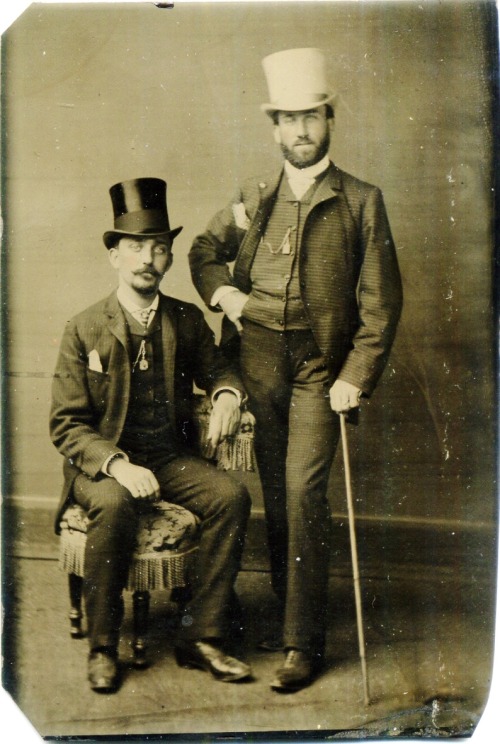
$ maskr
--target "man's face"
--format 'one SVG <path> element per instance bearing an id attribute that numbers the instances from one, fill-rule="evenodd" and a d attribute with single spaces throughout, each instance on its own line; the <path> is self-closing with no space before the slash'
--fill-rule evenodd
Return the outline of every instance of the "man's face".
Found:
<path id="1" fill-rule="evenodd" d="M 333 120 L 326 117 L 326 106 L 315 109 L 291 112 L 279 111 L 277 115 L 277 122 L 274 128 L 275 141 L 279 144 L 286 159 L 297 168 L 306 168 L 320 161 L 328 152 L 330 141 L 330 133 Z"/>
<path id="2" fill-rule="evenodd" d="M 109 256 L 111 264 L 118 271 L 120 284 L 128 286 L 141 296 L 154 297 L 158 291 L 160 283 L 164 275 L 171 265 L 172 261 L 172 241 L 168 236 L 156 237 L 130 237 L 126 236 L 121 238 L 117 246 L 109 249 Z"/>

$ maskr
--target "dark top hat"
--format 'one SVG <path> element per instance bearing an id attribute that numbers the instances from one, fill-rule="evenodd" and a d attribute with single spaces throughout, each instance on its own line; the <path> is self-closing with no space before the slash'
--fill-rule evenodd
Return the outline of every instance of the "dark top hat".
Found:
<path id="1" fill-rule="evenodd" d="M 114 230 L 105 232 L 103 236 L 104 243 L 109 250 L 120 236 L 154 236 L 167 235 L 174 239 L 183 228 L 170 229 L 166 199 L 167 184 L 164 180 L 157 178 L 138 178 L 115 184 L 110 188 L 110 192 L 114 215 Z"/>

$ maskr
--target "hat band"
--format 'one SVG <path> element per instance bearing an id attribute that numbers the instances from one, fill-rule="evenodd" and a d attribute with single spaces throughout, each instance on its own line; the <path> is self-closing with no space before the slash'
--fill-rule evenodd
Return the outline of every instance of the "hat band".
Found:
<path id="1" fill-rule="evenodd" d="M 297 96 L 292 93 L 288 96 L 285 96 L 279 100 L 275 99 L 272 103 L 263 104 L 262 108 L 265 110 L 284 111 L 302 111 L 318 107 L 332 100 L 334 94 L 322 93 L 315 94 L 310 93 Z"/>
<path id="2" fill-rule="evenodd" d="M 148 210 L 141 210 L 133 212 L 128 212 L 116 218 L 114 224 L 115 229 L 120 231 L 133 233 L 154 232 L 168 232 L 170 228 L 168 220 L 164 211 L 157 209 L 150 209 Z"/>

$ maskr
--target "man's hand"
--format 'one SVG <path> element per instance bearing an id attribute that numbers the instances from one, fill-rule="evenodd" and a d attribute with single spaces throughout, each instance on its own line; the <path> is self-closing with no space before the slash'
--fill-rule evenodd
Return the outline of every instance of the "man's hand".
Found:
<path id="1" fill-rule="evenodd" d="M 236 433 L 240 420 L 241 415 L 238 398 L 234 393 L 227 391 L 223 391 L 217 397 L 213 404 L 209 425 L 205 450 L 205 455 L 210 458 L 214 457 L 217 446 L 223 439 Z"/>
<path id="2" fill-rule="evenodd" d="M 350 410 L 359 406 L 359 403 L 362 392 L 359 388 L 347 382 L 337 379 L 331 388 L 329 393 L 330 397 L 330 403 L 332 410 L 339 414 Z"/>
<path id="3" fill-rule="evenodd" d="M 131 493 L 134 498 L 144 499 L 153 501 L 160 499 L 160 488 L 157 480 L 154 474 L 149 469 L 130 463 L 123 456 L 112 460 L 108 468 L 108 473 Z"/>
<path id="4" fill-rule="evenodd" d="M 235 325 L 239 333 L 241 333 L 243 329 L 240 320 L 243 309 L 250 296 L 236 289 L 235 290 L 227 293 L 219 300 L 219 304 L 225 314 Z"/>

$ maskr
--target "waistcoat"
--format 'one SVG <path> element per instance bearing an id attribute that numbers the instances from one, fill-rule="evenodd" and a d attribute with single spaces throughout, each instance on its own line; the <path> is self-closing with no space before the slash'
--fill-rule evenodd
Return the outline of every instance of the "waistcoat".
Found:
<path id="1" fill-rule="evenodd" d="M 157 312 L 147 330 L 130 314 L 123 309 L 128 324 L 130 347 L 130 360 L 132 371 L 130 397 L 124 428 L 118 445 L 129 455 L 134 463 L 150 467 L 158 467 L 172 459 L 177 453 L 176 435 L 170 422 L 166 402 L 161 325 Z M 141 356 L 140 349 L 142 340 L 145 340 L 145 357 L 147 368 L 141 369 L 140 360 Z"/>
<path id="2" fill-rule="evenodd" d="M 310 328 L 300 293 L 299 280 L 299 257 L 304 224 L 311 207 L 311 199 L 317 187 L 318 181 L 305 193 L 301 200 L 297 200 L 289 185 L 288 180 L 283 177 L 278 190 L 277 198 L 264 233 L 259 243 L 251 271 L 252 290 L 249 299 L 243 310 L 243 317 L 254 322 L 274 330 L 297 330 Z"/>

